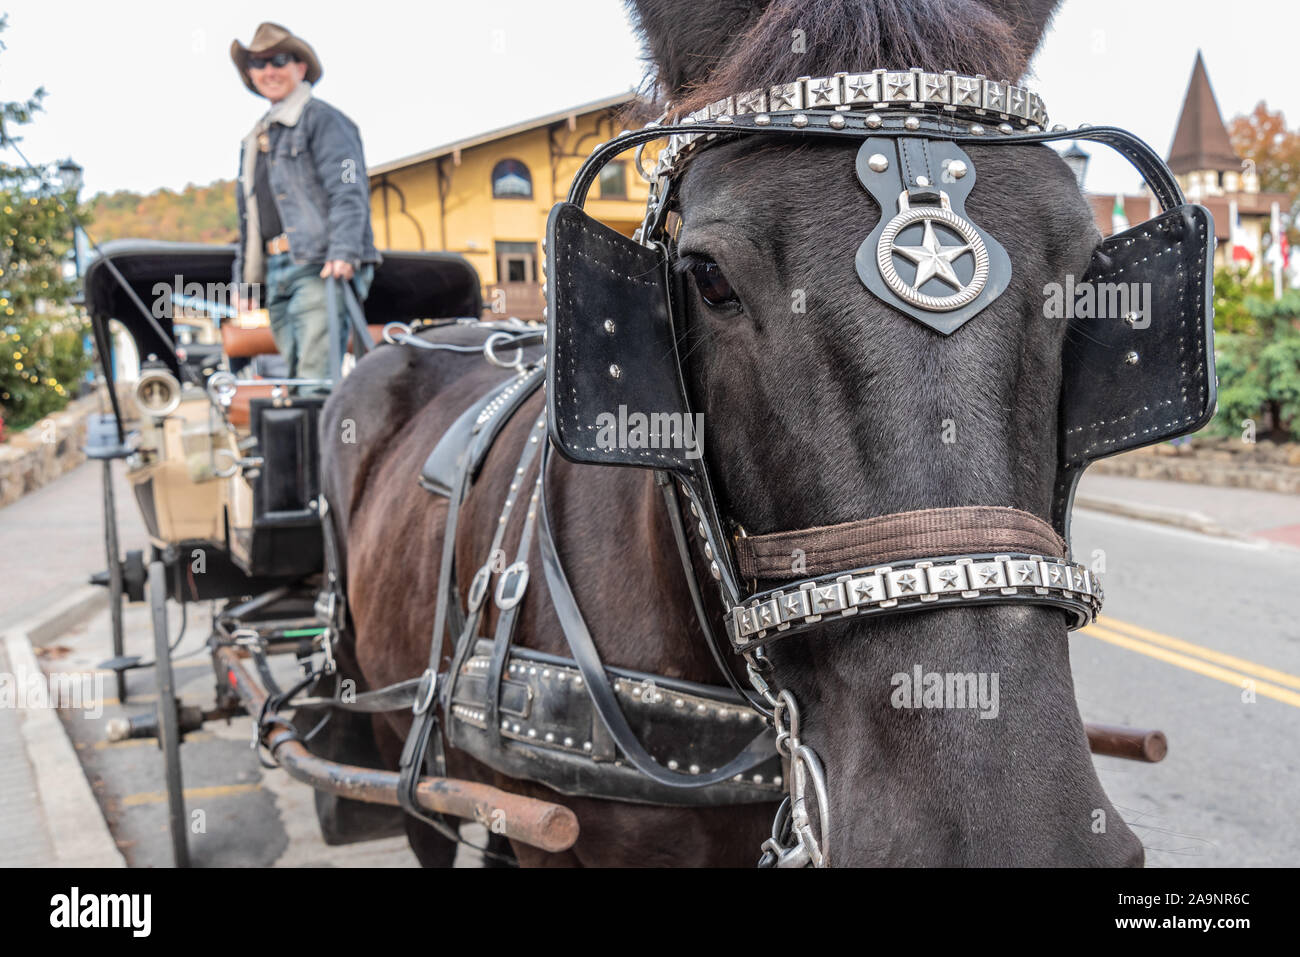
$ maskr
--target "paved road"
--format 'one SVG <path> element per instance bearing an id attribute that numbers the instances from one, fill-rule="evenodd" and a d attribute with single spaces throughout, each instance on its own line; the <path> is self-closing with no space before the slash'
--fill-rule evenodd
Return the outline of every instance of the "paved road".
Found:
<path id="1" fill-rule="evenodd" d="M 1098 757 L 1097 768 L 1112 800 L 1146 843 L 1150 867 L 1300 865 L 1300 628 L 1294 610 L 1300 551 L 1271 543 L 1230 541 L 1084 511 L 1076 516 L 1075 545 L 1081 559 L 1105 561 L 1106 614 L 1098 627 L 1072 637 L 1071 651 L 1080 708 L 1087 721 L 1161 728 L 1170 738 L 1170 756 L 1158 766 Z M 310 788 L 259 767 L 248 745 L 251 729 L 247 718 L 191 735 L 182 750 L 189 808 L 206 811 L 206 833 L 192 836 L 192 854 L 198 866 L 335 865 L 410 866 L 415 862 L 401 837 L 336 849 L 323 845 L 315 822 Z M 87 573 L 101 567 L 98 470 L 88 465 L 0 513 L 0 561 L 4 561 L 0 620 L 9 619 L 84 581 Z M 132 866 L 159 865 L 168 862 L 160 755 L 151 743 L 103 744 L 103 722 L 112 716 L 153 706 L 152 674 L 132 673 L 128 706 L 110 703 L 98 721 L 65 711 L 64 720 L 118 843 Z M 103 615 L 61 637 L 43 658 L 48 669 L 91 669 L 108 654 L 107 617 Z M 178 685 L 186 703 L 211 704 L 213 682 L 207 658 L 178 659 Z M 147 608 L 128 609 L 128 651 L 152 654 Z M 124 488 L 119 495 L 124 547 L 139 547 L 145 539 Z M 206 633 L 206 606 L 190 606 L 190 633 L 181 650 L 197 647 Z M 1279 524 L 1271 515 L 1255 515 L 1253 528 Z M 1199 502 L 1209 492 L 1175 491 Z M 1147 497 L 1165 492 L 1145 486 Z"/>
<path id="2" fill-rule="evenodd" d="M 1300 568 L 1300 550 L 1255 543 L 1232 542 L 1094 513 L 1076 514 L 1075 553 L 1085 558 L 1104 547 L 1106 606 L 1100 626 L 1072 637 L 1071 654 L 1080 709 L 1087 721 L 1159 728 L 1169 736 L 1169 756 L 1157 766 L 1108 758 L 1096 758 L 1103 786 L 1146 846 L 1148 866 L 1300 866 L 1300 628 L 1296 605 Z M 1254 696 L 1243 686 L 1253 678 Z"/>

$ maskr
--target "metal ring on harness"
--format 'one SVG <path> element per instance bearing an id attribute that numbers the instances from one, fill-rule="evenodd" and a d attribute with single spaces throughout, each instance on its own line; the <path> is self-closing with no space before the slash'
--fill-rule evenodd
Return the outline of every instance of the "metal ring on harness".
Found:
<path id="1" fill-rule="evenodd" d="M 481 606 L 488 591 L 492 571 L 490 562 L 480 567 L 473 578 L 468 591 L 467 603 L 470 611 L 477 611 Z"/>
<path id="2" fill-rule="evenodd" d="M 411 334 L 410 325 L 399 321 L 392 321 L 384 325 L 381 334 L 383 339 L 387 344 L 394 345 L 400 344 L 393 332 L 399 333 L 404 337 L 409 337 Z"/>
<path id="3" fill-rule="evenodd" d="M 417 716 L 421 715 L 428 710 L 435 697 L 437 685 L 437 674 L 431 667 L 422 674 L 419 686 L 417 687 L 415 700 L 412 705 L 412 713 Z"/>
<path id="4" fill-rule="evenodd" d="M 509 362 L 504 361 L 496 355 L 496 349 L 499 344 L 513 342 L 516 337 L 506 332 L 495 332 L 488 337 L 483 346 L 484 357 L 490 364 L 503 368 L 508 368 L 523 371 L 523 347 L 517 345 L 514 359 Z"/>
<path id="5" fill-rule="evenodd" d="M 516 606 L 523 599 L 529 580 L 529 568 L 527 562 L 522 560 L 514 563 L 505 569 L 499 578 L 495 596 L 495 603 L 500 610 L 508 610 Z M 510 592 L 506 593 L 506 584 L 510 582 Z"/>

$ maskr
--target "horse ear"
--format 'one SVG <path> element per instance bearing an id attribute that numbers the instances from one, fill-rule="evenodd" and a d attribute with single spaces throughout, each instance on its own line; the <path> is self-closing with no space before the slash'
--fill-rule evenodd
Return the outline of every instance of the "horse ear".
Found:
<path id="1" fill-rule="evenodd" d="M 722 62 L 730 45 L 748 30 L 769 5 L 762 0 L 630 0 L 644 43 L 648 60 L 654 65 L 659 96 L 679 97 L 685 89 L 702 81 Z"/>
<path id="2" fill-rule="evenodd" d="M 1028 67 L 1029 62 L 1040 43 L 1048 25 L 1060 6 L 1061 0 L 978 0 L 979 3 L 991 11 L 1010 27 L 1020 50 L 1020 57 L 1017 64 L 1017 76 L 1006 78 L 1010 80 L 1018 80 Z"/>

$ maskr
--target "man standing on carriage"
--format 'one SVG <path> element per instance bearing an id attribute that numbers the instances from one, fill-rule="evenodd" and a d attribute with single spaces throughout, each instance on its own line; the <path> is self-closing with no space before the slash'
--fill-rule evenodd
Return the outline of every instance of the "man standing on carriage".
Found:
<path id="1" fill-rule="evenodd" d="M 352 283 L 360 301 L 367 294 L 379 256 L 373 241 L 368 184 L 359 130 L 345 114 L 313 96 L 313 86 L 324 73 L 312 47 L 280 25 L 263 22 L 247 47 L 233 40 L 230 54 L 247 88 L 271 101 L 271 107 L 243 140 L 237 196 L 241 235 L 234 268 L 234 282 L 264 285 L 263 305 L 268 309 L 273 337 L 292 378 L 330 378 L 326 278 Z M 338 304 L 340 357 L 346 348 L 349 326 L 340 288 Z"/>

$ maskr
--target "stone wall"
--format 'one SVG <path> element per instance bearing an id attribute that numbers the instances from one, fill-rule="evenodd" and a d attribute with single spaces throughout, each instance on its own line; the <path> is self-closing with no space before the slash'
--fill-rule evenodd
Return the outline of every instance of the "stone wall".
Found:
<path id="1" fill-rule="evenodd" d="M 62 411 L 48 416 L 22 432 L 11 435 L 0 447 L 0 507 L 10 505 L 25 494 L 39 488 L 85 461 L 84 447 L 87 417 L 100 411 L 100 398 L 93 394 L 72 402 Z"/>
<path id="2" fill-rule="evenodd" d="M 1097 461 L 1091 468 L 1094 473 L 1197 483 L 1214 486 L 1242 488 L 1300 494 L 1300 443 L 1277 444 L 1269 442 L 1249 444 L 1235 438 L 1197 438 L 1180 445 L 1163 443 Z"/>

